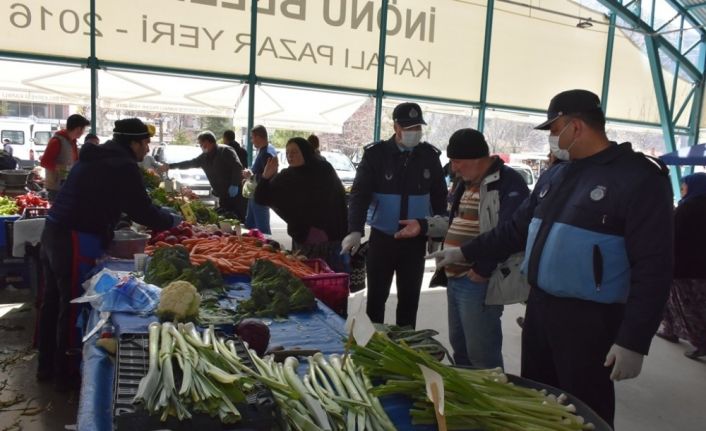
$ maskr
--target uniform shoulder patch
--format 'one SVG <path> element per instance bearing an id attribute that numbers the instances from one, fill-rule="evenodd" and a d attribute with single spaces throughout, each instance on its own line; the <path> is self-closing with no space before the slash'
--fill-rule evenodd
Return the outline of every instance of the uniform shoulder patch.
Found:
<path id="1" fill-rule="evenodd" d="M 419 145 L 432 151 L 438 156 L 442 153 L 440 149 L 439 149 L 435 146 L 427 142 L 421 142 Z"/>
<path id="2" fill-rule="evenodd" d="M 652 166 L 656 169 L 663 175 L 669 175 L 669 168 L 659 159 L 645 154 L 640 152 L 637 152 L 648 164 Z"/>
<path id="3" fill-rule="evenodd" d="M 373 148 L 374 147 L 382 143 L 384 141 L 376 141 L 378 142 L 373 142 L 365 146 L 364 145 L 364 150 L 366 151 Z"/>

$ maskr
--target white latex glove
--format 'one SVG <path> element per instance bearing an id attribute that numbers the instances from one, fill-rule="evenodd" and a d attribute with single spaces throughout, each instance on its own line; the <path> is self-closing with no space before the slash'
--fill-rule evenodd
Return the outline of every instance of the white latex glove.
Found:
<path id="1" fill-rule="evenodd" d="M 362 234 L 359 232 L 350 232 L 342 241 L 342 246 L 341 255 L 349 253 L 351 255 L 356 253 L 360 246 L 361 242 Z"/>
<path id="2" fill-rule="evenodd" d="M 430 254 L 424 257 L 427 259 L 436 259 L 436 268 L 438 269 L 446 266 L 451 264 L 465 262 L 466 260 L 459 247 L 449 247 Z"/>
<path id="3" fill-rule="evenodd" d="M 614 366 L 610 375 L 610 380 L 617 381 L 634 378 L 640 374 L 644 356 L 641 354 L 622 347 L 616 344 L 613 344 L 608 353 L 604 365 L 606 367 Z"/>

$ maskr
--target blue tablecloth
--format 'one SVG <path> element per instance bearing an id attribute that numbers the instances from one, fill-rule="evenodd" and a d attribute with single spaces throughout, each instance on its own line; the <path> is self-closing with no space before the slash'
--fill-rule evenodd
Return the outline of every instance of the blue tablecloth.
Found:
<path id="1" fill-rule="evenodd" d="M 114 378 L 114 360 L 103 350 L 94 345 L 99 335 L 95 335 L 84 344 L 83 354 L 82 384 L 77 419 L 78 431 L 112 431 L 112 406 Z M 343 352 L 344 320 L 325 305 L 317 301 L 318 310 L 308 313 L 293 313 L 287 320 L 279 321 L 265 319 L 269 326 L 271 335 L 270 346 L 282 345 L 286 348 L 318 349 L 326 354 Z M 426 428 L 411 427 L 409 415 L 411 403 L 403 397 L 385 397 L 383 404 L 390 417 L 400 430 L 413 429 L 418 430 Z M 122 333 L 147 332 L 147 328 L 150 323 L 157 320 L 155 316 L 142 316 L 125 313 L 115 313 L 110 317 L 116 329 L 116 335 Z M 229 278 L 225 280 L 233 288 L 227 292 L 229 297 L 240 299 L 249 297 L 251 287 L 241 279 Z M 132 261 L 112 261 L 105 264 L 108 268 L 119 271 L 132 271 Z M 98 312 L 92 311 L 87 328 L 93 328 L 99 319 Z"/>

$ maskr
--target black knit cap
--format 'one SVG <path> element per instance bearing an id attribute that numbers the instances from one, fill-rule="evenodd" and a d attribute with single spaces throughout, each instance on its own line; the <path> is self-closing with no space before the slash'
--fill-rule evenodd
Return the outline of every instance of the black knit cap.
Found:
<path id="1" fill-rule="evenodd" d="M 148 127 L 139 118 L 129 118 L 115 121 L 115 126 L 113 130 L 114 136 L 115 139 L 121 141 L 139 141 L 151 137 Z"/>
<path id="2" fill-rule="evenodd" d="M 477 159 L 489 156 L 489 147 L 482 133 L 476 130 L 469 128 L 460 129 L 453 133 L 449 140 L 447 148 L 447 157 L 450 159 Z"/>

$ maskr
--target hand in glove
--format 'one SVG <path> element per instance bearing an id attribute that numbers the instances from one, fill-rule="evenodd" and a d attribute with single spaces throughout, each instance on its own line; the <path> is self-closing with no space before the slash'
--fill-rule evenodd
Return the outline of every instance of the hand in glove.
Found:
<path id="1" fill-rule="evenodd" d="M 349 253 L 350 255 L 355 254 L 360 246 L 361 242 L 362 234 L 359 232 L 350 232 L 342 241 L 342 246 L 341 255 Z"/>
<path id="2" fill-rule="evenodd" d="M 400 225 L 404 226 L 402 229 L 395 233 L 394 238 L 397 239 L 402 239 L 413 238 L 419 236 L 421 232 L 421 226 L 418 220 L 414 219 L 409 220 L 400 220 L 399 223 Z"/>
<path id="3" fill-rule="evenodd" d="M 172 226 L 170 227 L 175 227 L 179 225 L 183 220 L 183 219 L 180 215 L 176 214 L 172 214 Z"/>
<path id="4" fill-rule="evenodd" d="M 614 366 L 610 375 L 611 380 L 616 381 L 634 378 L 640 374 L 644 356 L 641 354 L 622 347 L 616 344 L 613 344 L 608 353 L 604 365 L 606 367 Z"/>
<path id="5" fill-rule="evenodd" d="M 229 197 L 236 197 L 239 191 L 239 187 L 235 185 L 231 185 L 228 189 L 228 193 Z"/>
<path id="6" fill-rule="evenodd" d="M 430 254 L 425 257 L 427 259 L 436 259 L 436 265 L 437 269 L 442 268 L 446 266 L 451 264 L 465 262 L 466 260 L 464 256 L 459 247 L 449 247 Z"/>

